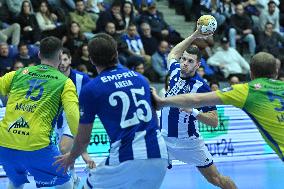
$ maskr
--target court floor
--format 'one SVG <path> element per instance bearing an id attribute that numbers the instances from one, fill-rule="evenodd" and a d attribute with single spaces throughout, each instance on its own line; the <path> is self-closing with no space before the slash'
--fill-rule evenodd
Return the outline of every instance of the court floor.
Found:
<path id="1" fill-rule="evenodd" d="M 234 180 L 237 185 L 239 189 L 284 189 L 284 164 L 278 159 L 270 159 L 268 160 L 256 160 L 244 161 L 229 163 L 216 163 L 217 167 L 222 174 L 229 176 Z M 206 182 L 206 181 L 199 173 L 196 168 L 188 165 L 176 165 L 170 170 L 168 170 L 165 178 L 161 187 L 161 189 L 213 189 L 217 188 Z M 3 177 L 0 180 L 0 189 L 6 189 L 7 183 L 7 178 Z M 24 189 L 36 189 L 35 185 L 31 177 L 28 179 L 32 182 L 26 185 Z M 85 178 L 85 174 L 81 172 L 79 175 L 82 179 L 81 186 Z"/>

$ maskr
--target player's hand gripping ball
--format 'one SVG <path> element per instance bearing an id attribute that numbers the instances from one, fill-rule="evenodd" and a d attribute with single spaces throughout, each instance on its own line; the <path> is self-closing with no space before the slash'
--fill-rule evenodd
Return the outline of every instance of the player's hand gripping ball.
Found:
<path id="1" fill-rule="evenodd" d="M 213 16 L 209 15 L 204 15 L 200 17 L 197 22 L 197 26 L 201 27 L 200 28 L 201 33 L 204 34 L 213 34 L 217 28 L 217 22 L 215 18 Z"/>

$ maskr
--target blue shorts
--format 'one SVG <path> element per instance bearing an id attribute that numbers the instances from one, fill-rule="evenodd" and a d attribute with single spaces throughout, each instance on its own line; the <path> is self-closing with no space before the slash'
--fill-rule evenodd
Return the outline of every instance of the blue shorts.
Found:
<path id="1" fill-rule="evenodd" d="M 58 166 L 52 166 L 55 160 L 55 156 L 60 155 L 58 148 L 54 145 L 50 145 L 42 149 L 34 151 L 23 151 L 11 149 L 3 147 L 0 147 L 0 163 L 3 167 L 8 177 L 12 182 L 15 187 L 17 187 L 25 183 L 29 183 L 27 177 L 27 173 L 30 173 L 34 178 L 37 187 L 50 187 L 63 184 L 70 180 L 70 174 L 64 174 L 62 168 L 59 172 L 55 172 Z"/>

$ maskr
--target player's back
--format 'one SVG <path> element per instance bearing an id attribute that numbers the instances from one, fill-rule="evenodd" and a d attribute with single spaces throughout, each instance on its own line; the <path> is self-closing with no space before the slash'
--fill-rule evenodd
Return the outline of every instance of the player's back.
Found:
<path id="1" fill-rule="evenodd" d="M 92 113 L 93 115 L 97 114 L 103 124 L 110 139 L 111 145 L 109 163 L 112 164 L 134 159 L 163 158 L 167 158 L 167 153 L 165 145 L 158 128 L 155 111 L 152 107 L 151 94 L 149 85 L 142 75 L 124 68 L 117 66 L 119 67 L 113 67 L 100 73 L 100 75 L 84 87 L 80 97 L 80 104 L 86 94 L 91 101 L 85 102 L 92 104 Z"/>
<path id="2" fill-rule="evenodd" d="M 284 162 L 284 155 L 283 157 L 284 147 L 284 83 L 281 81 L 263 78 L 259 78 L 248 83 L 248 95 L 245 103 L 243 108 L 249 115 L 257 125 L 261 133 L 265 139 L 270 145 L 276 151 Z"/>
<path id="3" fill-rule="evenodd" d="M 68 78 L 66 77 L 55 68 L 45 65 L 36 66 L 20 69 L 15 74 L 12 81 L 4 119 L 0 123 L 0 137 L 4 140 L 1 140 L 1 146 L 15 149 L 28 151 L 40 149 L 49 145 L 50 143 L 51 132 L 61 105 L 61 96 Z"/>

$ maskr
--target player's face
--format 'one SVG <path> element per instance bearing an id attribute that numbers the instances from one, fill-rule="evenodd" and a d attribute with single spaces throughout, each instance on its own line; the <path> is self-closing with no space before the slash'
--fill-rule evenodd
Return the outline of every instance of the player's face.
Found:
<path id="1" fill-rule="evenodd" d="M 70 69 L 71 62 L 71 58 L 68 57 L 67 54 L 62 54 L 61 58 L 61 62 L 59 66 L 59 70 L 62 72 L 66 72 L 69 68 Z"/>
<path id="2" fill-rule="evenodd" d="M 197 55 L 190 54 L 186 52 L 185 51 L 180 59 L 181 76 L 185 77 L 192 76 L 193 76 L 198 68 L 199 68 L 200 64 L 197 60 Z"/>

